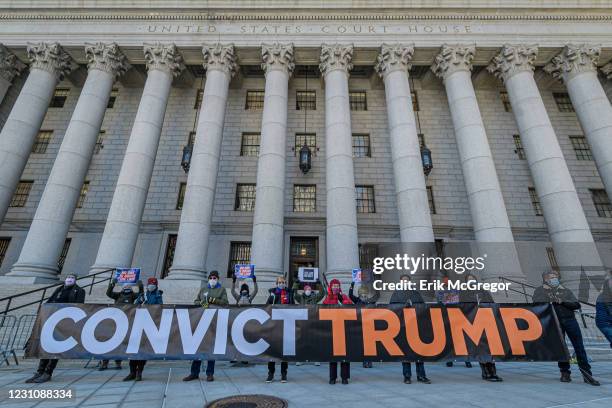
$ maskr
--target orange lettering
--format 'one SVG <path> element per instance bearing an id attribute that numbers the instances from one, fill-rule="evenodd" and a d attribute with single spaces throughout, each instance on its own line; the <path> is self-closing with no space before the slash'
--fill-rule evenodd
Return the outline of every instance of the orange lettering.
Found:
<path id="1" fill-rule="evenodd" d="M 500 308 L 500 313 L 504 324 L 511 348 L 513 355 L 525 355 L 526 353 L 524 345 L 524 342 L 538 339 L 542 335 L 543 329 L 541 323 L 536 315 L 532 312 L 526 309 L 514 308 Z M 521 319 L 527 322 L 528 328 L 524 330 L 520 330 L 517 325 L 517 319 Z"/>
<path id="2" fill-rule="evenodd" d="M 377 356 L 376 343 L 380 342 L 390 355 L 399 356 L 404 354 L 397 344 L 394 339 L 400 333 L 400 324 L 399 317 L 393 311 L 386 309 L 361 309 L 363 340 L 364 350 L 364 354 L 368 356 Z M 387 324 L 387 328 L 383 330 L 375 330 L 375 320 L 384 320 Z"/>
<path id="3" fill-rule="evenodd" d="M 432 343 L 423 343 L 420 338 L 416 314 L 416 310 L 406 308 L 404 311 L 404 315 L 406 335 L 408 343 L 412 350 L 416 353 L 423 356 L 434 356 L 439 355 L 443 351 L 446 344 L 446 339 L 444 323 L 442 316 L 442 312 L 440 308 L 429 308 L 432 325 L 433 337 Z"/>
<path id="4" fill-rule="evenodd" d="M 483 334 L 484 333 L 488 342 L 490 353 L 493 355 L 504 355 L 504 352 L 500 336 L 493 313 L 493 309 L 489 308 L 478 308 L 473 323 L 470 323 L 460 308 L 447 308 L 455 353 L 457 355 L 467 355 L 468 353 L 464 333 L 476 344 L 478 345 Z"/>
<path id="5" fill-rule="evenodd" d="M 319 320 L 330 320 L 332 323 L 332 330 L 333 352 L 334 356 L 346 356 L 346 342 L 345 321 L 350 320 L 357 320 L 357 316 L 356 309 L 353 308 L 349 309 L 319 309 Z"/>

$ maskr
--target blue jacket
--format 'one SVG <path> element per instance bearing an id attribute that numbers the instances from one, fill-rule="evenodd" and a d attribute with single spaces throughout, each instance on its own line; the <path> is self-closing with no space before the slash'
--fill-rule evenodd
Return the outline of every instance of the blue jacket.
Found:
<path id="1" fill-rule="evenodd" d="M 144 300 L 143 302 L 141 298 L 139 303 L 143 304 L 147 304 L 151 305 L 156 304 L 163 304 L 163 300 L 162 295 L 163 295 L 163 291 L 156 289 L 156 290 L 152 292 L 146 291 Z"/>

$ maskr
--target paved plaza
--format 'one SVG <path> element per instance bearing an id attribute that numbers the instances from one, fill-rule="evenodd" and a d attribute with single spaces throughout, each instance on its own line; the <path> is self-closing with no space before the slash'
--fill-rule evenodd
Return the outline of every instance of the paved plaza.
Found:
<path id="1" fill-rule="evenodd" d="M 233 366 L 227 362 L 218 362 L 214 382 L 207 383 L 203 372 L 199 381 L 186 383 L 181 380 L 188 372 L 189 362 L 152 362 L 145 369 L 143 382 L 121 382 L 127 372 L 126 368 L 101 372 L 94 368 L 83 368 L 84 361 L 61 361 L 51 382 L 43 385 L 24 384 L 23 381 L 31 375 L 36 361 L 25 360 L 18 366 L 13 365 L 0 369 L 0 405 L 4 408 L 109 407 L 138 408 L 173 407 L 188 408 L 203 407 L 208 403 L 222 397 L 241 394 L 268 394 L 286 399 L 291 407 L 339 406 L 352 408 L 367 407 L 439 407 L 443 406 L 464 407 L 518 407 L 525 408 L 578 407 L 583 408 L 610 407 L 612 403 L 612 363 L 605 361 L 593 363 L 593 371 L 602 384 L 599 388 L 583 384 L 575 365 L 573 383 L 563 384 L 558 381 L 558 371 L 555 363 L 498 363 L 498 371 L 505 381 L 501 383 L 486 383 L 480 380 L 480 371 L 476 364 L 471 368 L 466 368 L 462 362 L 450 368 L 441 363 L 426 365 L 427 373 L 434 383 L 430 385 L 415 383 L 408 385 L 402 383 L 401 368 L 397 363 L 376 364 L 369 370 L 356 363 L 352 365 L 352 376 L 350 385 L 328 385 L 327 380 L 327 364 L 320 365 L 289 366 L 289 383 L 282 384 L 277 380 L 271 384 L 264 383 L 266 371 L 265 365 Z M 18 401 L 8 399 L 8 389 L 32 389 L 72 388 L 76 393 L 76 399 L 65 401 Z"/>

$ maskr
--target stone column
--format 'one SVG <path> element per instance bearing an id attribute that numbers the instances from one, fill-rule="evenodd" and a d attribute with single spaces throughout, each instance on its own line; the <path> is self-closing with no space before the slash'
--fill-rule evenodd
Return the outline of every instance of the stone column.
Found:
<path id="1" fill-rule="evenodd" d="M 19 75 L 25 66 L 18 58 L 1 44 L 0 45 L 0 103 L 2 102 L 13 81 L 14 77 Z"/>
<path id="2" fill-rule="evenodd" d="M 612 62 L 609 62 L 609 63 L 602 67 L 601 70 L 603 74 L 606 77 L 601 79 L 602 86 L 604 87 L 604 91 L 608 99 L 612 104 Z"/>
<path id="3" fill-rule="evenodd" d="M 569 171 L 534 78 L 533 73 L 534 68 L 533 64 L 537 54 L 537 46 L 516 45 L 505 45 L 500 53 L 492 61 L 488 67 L 488 71 L 504 81 L 519 130 L 525 153 L 534 183 L 542 208 L 549 235 L 560 266 L 569 271 L 571 266 L 601 267 L 602 263 L 595 247 L 592 235 Z M 566 281 L 578 279 L 572 271 L 564 276 Z"/>
<path id="4" fill-rule="evenodd" d="M 608 195 L 612 198 L 612 107 L 598 78 L 597 65 L 601 51 L 600 47 L 567 45 L 560 54 L 556 56 L 545 67 L 546 71 L 564 82 L 566 86 L 573 105 L 586 138 L 591 148 L 592 154 Z"/>
<path id="5" fill-rule="evenodd" d="M 4 218 L 30 154 L 33 145 L 41 126 L 57 83 L 72 69 L 73 65 L 71 58 L 58 43 L 28 44 L 27 51 L 28 56 L 31 61 L 30 72 L 22 89 L 0 134 L 0 224 Z"/>
<path id="6" fill-rule="evenodd" d="M 488 279 L 503 275 L 509 277 L 523 277 L 518 259 L 513 236 L 495 166 L 471 78 L 472 63 L 475 53 L 475 45 L 455 46 L 443 45 L 431 68 L 434 73 L 443 80 L 445 87 L 454 128 L 464 181 L 469 202 L 475 238 L 479 244 L 479 256 L 485 253 L 488 255 L 486 272 Z"/>
<path id="7" fill-rule="evenodd" d="M 388 45 L 383 43 L 375 69 L 384 81 L 387 107 L 388 124 L 391 146 L 391 154 L 394 172 L 395 191 L 398 209 L 400 233 L 401 243 L 425 243 L 434 241 L 434 236 L 419 143 L 415 117 L 412 107 L 411 93 L 408 77 L 414 47 L 397 44 Z"/>
<path id="8" fill-rule="evenodd" d="M 278 276 L 283 276 L 284 204 L 286 145 L 288 97 L 288 82 L 294 67 L 293 44 L 276 44 L 270 45 L 262 44 L 263 67 L 266 76 L 265 95 L 261 128 L 261 136 L 258 163 L 255 208 L 253 222 L 251 261 L 255 265 L 258 277 L 265 281 L 272 281 Z"/>
<path id="9" fill-rule="evenodd" d="M 235 53 L 233 44 L 227 45 L 216 44 L 203 46 L 204 67 L 207 71 L 206 80 L 196 133 L 183 207 L 181 216 L 173 265 L 168 279 L 204 279 L 216 184 L 221 148 L 225 113 L 230 81 L 237 68 Z"/>
<path id="10" fill-rule="evenodd" d="M 114 81 L 130 67 L 116 43 L 107 44 L 98 43 L 86 45 L 85 52 L 88 63 L 88 74 L 62 142 L 17 263 L 12 268 L 9 276 L 29 277 L 38 282 L 57 280 L 57 264 L 81 191 L 95 147 Z"/>
<path id="11" fill-rule="evenodd" d="M 339 278 L 345 283 L 349 281 L 352 269 L 359 268 L 358 240 L 354 173 L 352 155 L 352 138 L 348 84 L 349 72 L 353 66 L 352 62 L 353 46 L 338 44 L 329 45 L 323 44 L 321 52 L 319 68 L 323 75 L 325 83 L 325 124 L 326 186 L 326 239 L 327 279 Z"/>
<path id="12" fill-rule="evenodd" d="M 145 44 L 144 51 L 148 74 L 126 151 L 96 259 L 92 272 L 119 267 L 130 267 L 136 246 L 142 217 L 153 170 L 168 100 L 173 79 L 178 76 L 185 67 L 182 58 L 174 44 L 167 45 L 159 44 Z"/>

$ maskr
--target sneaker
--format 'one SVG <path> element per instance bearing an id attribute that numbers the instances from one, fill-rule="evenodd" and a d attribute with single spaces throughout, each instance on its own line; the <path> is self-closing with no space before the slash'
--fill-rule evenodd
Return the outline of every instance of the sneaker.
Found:
<path id="1" fill-rule="evenodd" d="M 136 378 L 136 374 L 134 373 L 130 373 L 125 377 L 124 377 L 122 381 L 131 381 L 135 379 Z"/>
<path id="2" fill-rule="evenodd" d="M 302 362 L 296 362 L 295 365 L 297 366 L 301 366 L 302 364 Z"/>
<path id="3" fill-rule="evenodd" d="M 191 381 L 199 379 L 199 376 L 191 374 L 182 379 L 182 381 L 188 382 L 186 381 Z"/>
<path id="4" fill-rule="evenodd" d="M 266 378 L 266 383 L 271 383 L 273 380 L 274 375 L 272 373 L 268 373 L 267 380 Z"/>
<path id="5" fill-rule="evenodd" d="M 208 382 L 213 382 L 214 380 L 214 376 L 212 375 L 207 375 L 206 380 Z"/>
<path id="6" fill-rule="evenodd" d="M 411 378 L 409 377 L 404 377 L 404 384 L 411 384 Z"/>
<path id="7" fill-rule="evenodd" d="M 564 382 L 567 383 L 571 382 L 571 374 L 568 372 L 561 372 L 560 382 Z"/>
<path id="8" fill-rule="evenodd" d="M 349 383 L 348 379 L 342 379 L 341 383 L 344 385 L 347 385 Z"/>
<path id="9" fill-rule="evenodd" d="M 287 383 L 287 374 L 282 374 L 281 377 L 281 383 Z"/>
<path id="10" fill-rule="evenodd" d="M 32 382 L 38 384 L 47 382 L 51 380 L 51 375 L 47 373 L 44 373 L 34 380 Z"/>
<path id="11" fill-rule="evenodd" d="M 315 366 L 319 366 L 322 364 L 319 362 L 315 362 L 314 364 Z"/>
<path id="12" fill-rule="evenodd" d="M 424 376 L 418 376 L 417 379 L 418 382 L 421 382 L 425 384 L 431 384 L 431 380 Z"/>
<path id="13" fill-rule="evenodd" d="M 25 383 L 35 383 L 33 382 L 43 374 L 41 373 L 36 372 L 34 375 L 26 380 L 25 379 Z"/>

